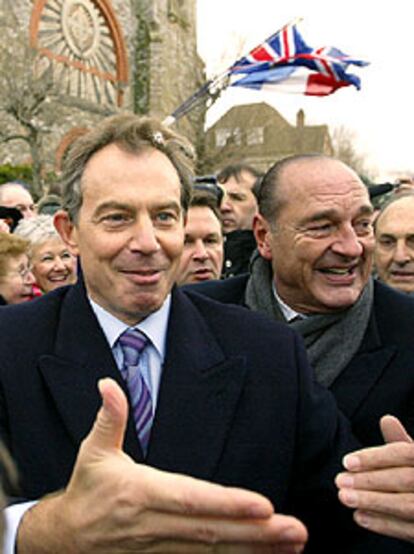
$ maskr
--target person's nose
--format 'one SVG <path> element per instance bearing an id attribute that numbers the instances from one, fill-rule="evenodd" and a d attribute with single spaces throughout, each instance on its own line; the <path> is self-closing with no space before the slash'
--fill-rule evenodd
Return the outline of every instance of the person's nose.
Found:
<path id="1" fill-rule="evenodd" d="M 399 264 L 404 264 L 410 261 L 411 257 L 409 251 L 407 247 L 404 239 L 398 239 L 396 245 L 393 255 L 393 261 Z"/>
<path id="2" fill-rule="evenodd" d="M 59 257 L 61 256 L 56 256 L 53 261 L 53 269 L 56 271 L 61 271 L 66 269 L 66 267 L 64 261 Z"/>
<path id="3" fill-rule="evenodd" d="M 151 254 L 160 249 L 160 246 L 156 235 L 156 231 L 152 219 L 148 216 L 139 218 L 133 230 L 133 236 L 129 244 L 131 250 L 140 252 L 144 254 Z"/>
<path id="4" fill-rule="evenodd" d="M 25 285 L 33 285 L 36 281 L 35 277 L 32 271 L 30 269 L 24 276 L 24 277 L 23 281 Z"/>
<path id="5" fill-rule="evenodd" d="M 227 196 L 224 196 L 223 200 L 221 204 L 220 209 L 221 213 L 224 214 L 231 212 L 233 209 L 232 203 L 231 202 Z"/>
<path id="6" fill-rule="evenodd" d="M 347 225 L 342 228 L 338 231 L 338 235 L 335 241 L 332 245 L 332 250 L 336 253 L 348 258 L 357 258 L 361 256 L 364 250 L 364 247 L 362 243 L 360 238 L 355 231 L 352 225 Z"/>
<path id="7" fill-rule="evenodd" d="M 193 259 L 199 261 L 204 261 L 209 258 L 208 257 L 208 253 L 204 243 L 203 240 L 199 239 L 195 242 L 195 246 L 193 255 Z"/>

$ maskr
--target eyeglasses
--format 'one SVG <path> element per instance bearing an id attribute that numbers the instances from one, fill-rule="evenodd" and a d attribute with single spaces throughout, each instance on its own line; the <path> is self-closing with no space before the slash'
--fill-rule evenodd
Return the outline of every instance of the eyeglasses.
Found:
<path id="1" fill-rule="evenodd" d="M 20 268 L 12 272 L 12 275 L 16 275 L 20 276 L 22 280 L 25 280 L 28 275 L 32 272 L 33 267 L 31 265 L 24 268 Z"/>

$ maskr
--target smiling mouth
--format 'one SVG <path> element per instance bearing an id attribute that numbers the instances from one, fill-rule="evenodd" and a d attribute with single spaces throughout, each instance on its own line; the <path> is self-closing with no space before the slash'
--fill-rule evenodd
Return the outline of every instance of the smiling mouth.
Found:
<path id="1" fill-rule="evenodd" d="M 69 276 L 69 274 L 67 274 L 65 275 L 59 276 L 49 277 L 49 280 L 52 282 L 61 282 L 67 280 Z"/>
<path id="2" fill-rule="evenodd" d="M 343 276 L 350 275 L 354 274 L 356 267 L 357 266 L 352 266 L 354 267 L 346 268 L 322 268 L 317 270 L 320 272 L 326 274 Z"/>
<path id="3" fill-rule="evenodd" d="M 157 285 L 160 281 L 162 270 L 160 269 L 149 269 L 145 270 L 139 269 L 141 270 L 122 270 L 120 271 L 128 280 L 136 285 L 141 286 L 146 286 Z"/>
<path id="4" fill-rule="evenodd" d="M 122 273 L 129 275 L 143 276 L 144 277 L 152 276 L 159 273 L 162 270 L 158 269 L 150 269 L 146 270 L 138 269 L 136 270 L 121 270 L 121 274 Z"/>

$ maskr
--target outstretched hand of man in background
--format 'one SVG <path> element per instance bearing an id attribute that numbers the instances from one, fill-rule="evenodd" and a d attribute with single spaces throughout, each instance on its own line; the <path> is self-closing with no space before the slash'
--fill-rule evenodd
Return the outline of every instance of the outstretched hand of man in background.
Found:
<path id="1" fill-rule="evenodd" d="M 363 449 L 345 456 L 344 465 L 348 472 L 339 474 L 335 482 L 339 488 L 339 499 L 348 507 L 355 508 L 354 519 L 361 526 L 372 531 L 393 537 L 414 542 L 414 442 L 397 418 L 387 415 L 380 419 L 381 430 L 386 444 L 382 446 Z"/>
<path id="2" fill-rule="evenodd" d="M 230 553 L 245 554 L 270 552 L 284 554 L 301 552 L 307 539 L 307 533 L 303 524 L 293 517 L 275 514 L 272 504 L 261 495 L 240 489 L 224 487 L 182 475 L 164 472 L 135 462 L 122 451 L 128 409 L 125 396 L 116 383 L 108 378 L 98 383 L 103 402 L 91 432 L 82 443 L 71 479 L 65 491 L 46 497 L 25 514 L 19 528 L 17 543 L 19 554 L 73 554 L 104 554 L 140 552 L 151 553 Z"/>

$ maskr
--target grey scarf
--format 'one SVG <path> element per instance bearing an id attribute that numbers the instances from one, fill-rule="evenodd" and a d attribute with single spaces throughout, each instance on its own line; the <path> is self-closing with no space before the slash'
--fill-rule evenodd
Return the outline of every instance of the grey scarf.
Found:
<path id="1" fill-rule="evenodd" d="M 371 278 L 367 284 L 357 302 L 349 308 L 340 312 L 331 314 L 319 314 L 310 316 L 305 319 L 292 322 L 289 325 L 301 334 L 304 340 L 310 362 L 315 370 L 318 381 L 323 385 L 329 387 L 354 356 L 360 345 L 366 330 L 371 312 L 373 300 L 373 283 Z M 251 259 L 251 275 L 248 281 L 245 296 L 245 303 L 251 309 L 265 313 L 274 319 L 286 321 L 273 292 L 272 286 L 273 276 L 271 264 L 256 253 Z"/>

